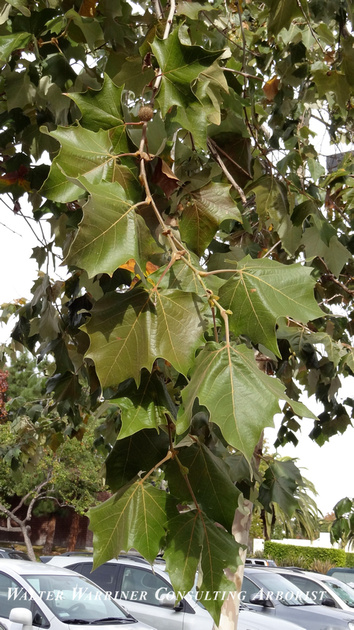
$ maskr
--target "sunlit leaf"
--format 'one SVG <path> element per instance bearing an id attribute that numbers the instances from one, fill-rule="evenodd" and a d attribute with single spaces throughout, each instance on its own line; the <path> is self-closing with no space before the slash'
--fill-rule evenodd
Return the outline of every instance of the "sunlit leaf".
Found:
<path id="1" fill-rule="evenodd" d="M 291 317 L 296 320 L 304 323 L 323 316 L 323 313 L 316 303 L 313 292 L 314 281 L 311 277 L 311 268 L 296 264 L 286 266 L 269 259 L 254 260 L 247 257 L 238 264 L 237 273 L 220 288 L 220 303 L 226 308 L 231 310 L 230 326 L 236 335 L 245 334 L 255 343 L 261 343 L 274 353 L 279 354 L 275 330 L 276 322 L 279 317 Z"/>
<path id="2" fill-rule="evenodd" d="M 21 32 L 5 35 L 0 35 L 0 62 L 5 63 L 8 59 L 12 52 L 27 45 L 32 38 L 32 34 L 25 32 Z"/>
<path id="3" fill-rule="evenodd" d="M 51 170 L 42 190 L 50 199 L 72 201 L 73 186 L 80 177 L 84 189 L 85 182 L 95 185 L 105 181 L 112 182 L 116 181 L 123 185 L 122 178 L 122 169 L 127 168 L 122 166 L 117 155 L 118 151 L 126 152 L 128 148 L 124 127 L 119 135 L 116 128 L 112 130 L 102 130 L 95 132 L 79 126 L 70 128 L 61 127 L 49 134 L 61 143 L 61 150 L 55 160 L 56 170 Z M 68 188 L 68 179 L 71 183 Z"/>
<path id="4" fill-rule="evenodd" d="M 110 129 L 119 126 L 123 124 L 123 115 L 121 107 L 121 103 L 122 87 L 117 87 L 109 77 L 105 75 L 103 84 L 101 90 L 90 90 L 83 94 L 71 92 L 68 95 L 78 106 L 82 113 L 81 125 L 93 131 L 98 131 L 101 129 Z"/>
<path id="5" fill-rule="evenodd" d="M 139 288 L 123 294 L 109 294 L 97 302 L 92 311 L 92 319 L 87 323 L 86 330 L 90 337 L 90 347 L 86 355 L 94 360 L 99 378 L 103 387 L 118 384 L 132 376 L 140 384 L 140 370 L 145 367 L 150 371 L 155 360 L 160 357 L 166 359 L 181 373 L 187 374 L 193 362 L 195 351 L 203 339 L 205 324 L 203 317 L 204 304 L 195 294 L 170 290 L 160 292 L 153 289 L 149 292 Z"/>
<path id="6" fill-rule="evenodd" d="M 297 414 L 314 417 L 312 413 L 303 405 L 290 400 L 285 393 L 285 389 L 280 381 L 269 376 L 260 371 L 255 360 L 253 352 L 243 345 L 229 346 L 209 342 L 198 356 L 188 386 L 182 391 L 183 407 L 178 417 L 177 432 L 182 433 L 187 429 L 193 414 L 193 407 L 196 399 L 210 411 L 210 420 L 219 426 L 226 441 L 232 446 L 240 451 L 250 460 L 261 433 L 266 426 L 273 426 L 274 415 L 280 411 L 279 400 L 285 400 L 292 406 Z"/>
<path id="7" fill-rule="evenodd" d="M 117 268 L 133 257 L 144 268 L 144 257 L 143 253 L 144 241 L 149 240 L 147 236 L 149 231 L 142 217 L 138 215 L 132 201 L 128 199 L 122 186 L 116 182 L 112 183 L 104 182 L 97 185 L 86 183 L 86 187 L 91 194 L 89 199 L 83 209 L 84 216 L 65 263 L 85 269 L 90 277 L 100 273 L 112 274 Z M 156 250 L 160 249 L 156 243 Z"/>
<path id="8" fill-rule="evenodd" d="M 94 568 L 106 561 L 113 558 L 117 558 L 122 551 L 128 552 L 132 548 L 136 550 L 152 563 L 160 550 L 162 540 L 165 534 L 166 515 L 165 510 L 166 492 L 158 489 L 142 480 L 138 480 L 127 488 L 123 488 L 108 500 L 89 511 L 90 528 L 93 532 L 94 556 Z"/>

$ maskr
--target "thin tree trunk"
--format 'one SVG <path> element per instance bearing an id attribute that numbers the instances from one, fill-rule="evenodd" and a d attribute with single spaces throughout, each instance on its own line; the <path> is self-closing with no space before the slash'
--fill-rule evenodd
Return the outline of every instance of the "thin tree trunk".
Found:
<path id="1" fill-rule="evenodd" d="M 247 553 L 247 546 L 252 517 L 252 511 L 253 505 L 251 501 L 244 499 L 243 506 L 235 511 L 232 527 L 232 533 L 236 541 L 246 547 L 240 550 L 240 556 L 242 563 L 234 574 L 230 572 L 226 571 L 226 576 L 235 583 L 237 595 L 241 593 L 245 561 Z M 233 597 L 229 596 L 224 602 L 222 606 L 219 624 L 218 628 L 224 630 L 236 630 L 239 612 L 239 597 Z"/>
<path id="2" fill-rule="evenodd" d="M 21 524 L 23 525 L 20 525 L 27 551 L 28 556 L 29 556 L 32 561 L 37 561 L 34 551 L 32 543 L 29 535 L 29 531 L 28 526 Z"/>
<path id="3" fill-rule="evenodd" d="M 244 498 L 242 504 L 236 509 L 232 526 L 232 534 L 235 540 L 244 547 L 239 553 L 242 564 L 241 563 L 234 574 L 229 570 L 224 571 L 229 580 L 235 582 L 237 597 L 229 596 L 222 605 L 220 619 L 218 627 L 219 630 L 237 630 L 240 604 L 240 596 L 242 588 L 244 569 L 248 546 L 250 529 L 252 521 L 253 502 Z M 255 464 L 255 469 L 258 470 L 262 453 L 264 433 L 262 432 L 254 452 Z M 215 624 L 213 630 L 216 630 Z"/>
<path id="4" fill-rule="evenodd" d="M 47 527 L 46 538 L 45 543 L 43 547 L 43 553 L 44 555 L 48 555 L 52 552 L 54 544 L 54 540 L 56 525 L 56 515 L 57 514 L 53 513 L 47 523 Z"/>
<path id="5" fill-rule="evenodd" d="M 73 516 L 71 522 L 68 539 L 67 550 L 68 551 L 74 551 L 76 547 L 78 535 L 79 533 L 80 519 L 80 515 L 74 511 Z"/>

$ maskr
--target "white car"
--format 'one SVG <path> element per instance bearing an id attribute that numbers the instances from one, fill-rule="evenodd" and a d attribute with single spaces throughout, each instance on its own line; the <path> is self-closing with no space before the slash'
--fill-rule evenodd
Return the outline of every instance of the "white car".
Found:
<path id="1" fill-rule="evenodd" d="M 129 630 L 152 630 L 150 626 L 136 620 L 95 584 L 81 575 L 64 568 L 60 568 L 35 562 L 18 560 L 0 559 L 0 630 L 36 630 L 40 629 L 61 630 L 73 630 L 74 626 L 84 630 L 92 630 L 92 625 L 98 626 L 104 630 L 121 630 L 122 625 L 129 626 Z"/>
<path id="2" fill-rule="evenodd" d="M 331 607 L 353 612 L 354 606 L 354 590 L 350 585 L 346 584 L 336 577 L 308 571 L 294 569 L 278 568 L 276 571 L 285 577 L 304 592 L 316 603 Z"/>
<path id="3" fill-rule="evenodd" d="M 48 561 L 48 565 L 64 566 L 69 567 L 91 579 L 112 595 L 136 618 L 161 630 L 212 630 L 214 624 L 211 616 L 192 592 L 186 594 L 177 606 L 170 581 L 163 562 L 156 562 L 153 568 L 149 563 L 139 556 L 131 554 L 120 556 L 118 560 L 112 560 L 103 564 L 92 572 L 93 559 L 89 557 L 77 556 L 54 556 Z M 286 621 L 275 619 L 242 607 L 238 624 L 238 630 L 299 630 L 300 626 Z"/>

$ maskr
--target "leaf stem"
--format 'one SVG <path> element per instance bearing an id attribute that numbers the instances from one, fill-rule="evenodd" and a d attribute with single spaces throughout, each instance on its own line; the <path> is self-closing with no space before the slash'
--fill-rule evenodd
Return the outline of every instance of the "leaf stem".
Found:
<path id="1" fill-rule="evenodd" d="M 150 469 L 148 473 L 147 473 L 140 479 L 139 483 L 142 484 L 154 471 L 160 467 L 167 461 L 175 456 L 175 452 L 170 450 L 169 450 L 164 458 L 157 463 L 154 467 Z"/>
<path id="2" fill-rule="evenodd" d="M 202 511 L 197 500 L 190 482 L 188 476 L 186 472 L 186 469 L 180 461 L 177 454 L 175 458 L 178 465 L 182 476 L 187 486 L 190 493 L 192 499 L 198 512 L 201 513 Z"/>

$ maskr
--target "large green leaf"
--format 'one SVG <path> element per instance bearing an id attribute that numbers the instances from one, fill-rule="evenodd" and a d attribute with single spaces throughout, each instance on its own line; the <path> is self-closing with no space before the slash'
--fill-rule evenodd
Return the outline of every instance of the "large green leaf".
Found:
<path id="1" fill-rule="evenodd" d="M 200 405 L 207 407 L 210 413 L 210 420 L 219 426 L 226 441 L 232 446 L 240 451 L 250 460 L 263 428 L 273 425 L 274 415 L 280 411 L 279 400 L 283 399 L 289 403 L 297 414 L 309 417 L 315 417 L 304 405 L 290 400 L 285 393 L 285 389 L 280 381 L 269 376 L 260 371 L 256 363 L 253 351 L 243 345 L 231 346 L 209 342 L 197 357 L 190 382 L 182 392 L 183 406 L 178 417 L 177 432 L 182 433 L 188 429 L 193 413 L 193 407 L 197 397 Z"/>
<path id="2" fill-rule="evenodd" d="M 230 327 L 236 335 L 242 334 L 247 335 L 255 345 L 260 343 L 279 356 L 275 330 L 276 322 L 279 317 L 289 317 L 304 323 L 323 316 L 323 313 L 316 303 L 313 292 L 315 282 L 311 277 L 311 269 L 300 264 L 284 265 L 272 260 L 263 258 L 255 260 L 248 256 L 239 263 L 236 274 L 222 286 L 219 293 L 221 306 L 231 310 Z"/>
<path id="3" fill-rule="evenodd" d="M 185 469 L 188 480 L 199 505 L 210 519 L 218 522 L 230 532 L 240 493 L 230 479 L 230 471 L 220 458 L 213 455 L 209 449 L 202 444 L 198 443 L 180 450 L 178 454 L 179 462 Z M 181 469 L 177 462 L 171 461 L 166 468 L 166 477 L 170 491 L 175 496 L 181 501 L 191 502 L 191 496 L 187 486 L 184 481 Z"/>
<path id="4" fill-rule="evenodd" d="M 160 357 L 166 359 L 180 372 L 186 375 L 193 363 L 195 351 L 202 342 L 205 324 L 203 318 L 204 302 L 193 293 L 169 290 L 161 292 L 152 288 L 149 292 L 139 287 L 124 294 L 110 293 L 96 303 L 92 311 L 92 318 L 84 328 L 90 337 L 90 347 L 87 354 L 95 363 L 98 376 L 103 387 L 116 385 L 133 376 L 139 386 L 141 369 L 145 367 L 150 371 L 155 360 Z"/>
<path id="5" fill-rule="evenodd" d="M 144 429 L 131 436 L 117 440 L 106 461 L 106 479 L 107 483 L 113 491 L 117 491 L 130 482 L 142 471 L 145 473 L 152 469 L 160 461 L 164 458 L 168 451 L 169 447 L 169 439 L 167 434 L 162 431 L 158 432 L 153 429 Z"/>
<path id="6" fill-rule="evenodd" d="M 96 185 L 86 182 L 86 188 L 90 193 L 90 197 L 83 209 L 83 219 L 79 226 L 78 233 L 72 245 L 65 261 L 66 265 L 73 265 L 86 270 L 89 277 L 102 273 L 112 274 L 118 267 L 132 258 L 138 262 L 141 267 L 145 269 L 143 250 L 145 241 L 149 241 L 149 231 L 143 218 L 136 213 L 133 202 L 127 198 L 125 191 L 119 183 L 102 182 Z M 156 243 L 156 250 L 160 249 Z"/>
<path id="7" fill-rule="evenodd" d="M 199 590 L 198 597 L 212 616 L 217 624 L 219 620 L 220 610 L 227 593 L 235 591 L 235 584 L 226 578 L 224 569 L 229 568 L 231 572 L 235 572 L 240 561 L 239 554 L 239 546 L 231 535 L 222 528 L 217 526 L 200 510 L 192 510 L 185 513 L 174 515 L 172 509 L 167 525 L 168 532 L 166 550 L 164 556 L 168 572 L 175 592 L 187 593 L 193 586 L 195 573 L 199 565 L 200 573 L 198 583 Z"/>
<path id="8" fill-rule="evenodd" d="M 55 158 L 52 163 L 49 176 L 43 185 L 40 191 L 42 195 L 49 199 L 64 203 L 76 200 L 85 195 L 86 193 L 85 189 L 81 186 L 77 185 L 73 180 L 69 180 L 59 166 L 58 158 Z"/>
<path id="9" fill-rule="evenodd" d="M 68 181 L 81 179 L 81 183 L 98 184 L 103 180 L 111 182 L 117 181 L 122 184 L 122 169 L 127 168 L 121 165 L 117 155 L 120 151 L 124 153 L 128 151 L 128 146 L 124 126 L 111 130 L 102 130 L 95 132 L 80 126 L 74 127 L 59 127 L 50 134 L 60 142 L 61 148 L 59 153 L 55 160 L 56 167 L 55 171 L 51 171 L 41 190 L 46 197 L 54 200 L 73 201 L 73 192 L 71 188 L 67 191 L 67 197 L 65 200 L 65 194 L 68 187 Z M 58 171 L 62 173 L 64 177 L 59 176 Z"/>
<path id="10" fill-rule="evenodd" d="M 134 380 L 129 387 L 121 388 L 118 392 L 118 396 L 109 402 L 117 405 L 121 411 L 122 427 L 119 434 L 119 440 L 129 436 L 143 429 L 157 428 L 162 425 L 166 425 L 167 421 L 166 414 L 173 418 L 176 414 L 176 411 L 169 396 L 162 378 L 155 371 L 151 373 L 144 371 L 141 380 L 140 387 L 137 388 Z"/>
<path id="11" fill-rule="evenodd" d="M 206 149 L 206 130 L 209 123 L 216 122 L 215 116 L 220 120 L 220 106 L 214 90 L 227 89 L 227 85 L 221 69 L 214 63 L 221 55 L 223 51 L 215 51 L 207 50 L 199 46 L 189 46 L 182 44 L 179 38 L 179 32 L 176 28 L 166 40 L 155 39 L 151 46 L 153 52 L 158 62 L 162 76 L 157 98 L 163 118 L 175 104 L 177 108 L 172 118 L 184 128 L 192 133 L 196 144 Z"/>
<path id="12" fill-rule="evenodd" d="M 163 40 L 156 38 L 151 45 L 152 50 L 158 62 L 162 76 L 161 85 L 158 94 L 158 99 L 163 117 L 174 104 L 183 108 L 187 106 L 191 100 L 196 100 L 190 86 L 199 76 L 203 72 L 212 65 L 215 60 L 222 55 L 222 51 L 217 51 L 207 50 L 199 46 L 187 46 L 181 43 L 179 37 L 179 32 L 176 28 L 167 39 Z"/>
<path id="13" fill-rule="evenodd" d="M 89 513 L 90 523 L 90 528 L 93 532 L 94 558 L 94 568 L 106 561 L 113 558 L 117 558 L 122 551 L 128 551 L 133 548 L 140 552 L 152 564 L 161 548 L 161 544 L 165 534 L 166 515 L 165 510 L 166 492 L 139 480 L 127 488 L 123 488 L 112 497 L 103 503 L 91 509 Z"/>
<path id="14" fill-rule="evenodd" d="M 0 61 L 2 65 L 7 61 L 12 52 L 18 49 L 22 49 L 29 43 L 33 36 L 31 33 L 24 32 L 16 33 L 5 35 L 0 36 Z"/>
<path id="15" fill-rule="evenodd" d="M 198 190 L 193 192 L 182 200 L 183 208 L 180 224 L 180 229 L 182 238 L 195 253 L 202 255 L 214 236 L 221 222 L 227 219 L 233 219 L 242 223 L 242 219 L 241 214 L 236 204 L 230 196 L 230 185 L 223 183 L 217 183 L 211 182 L 206 186 Z"/>
<path id="16" fill-rule="evenodd" d="M 105 75 L 102 88 L 98 91 L 94 90 L 90 90 L 83 94 L 70 92 L 68 95 L 78 106 L 82 113 L 81 125 L 93 131 L 98 131 L 101 129 L 110 129 L 119 126 L 123 124 L 123 116 L 121 106 L 122 87 L 117 87 L 109 77 Z"/>

